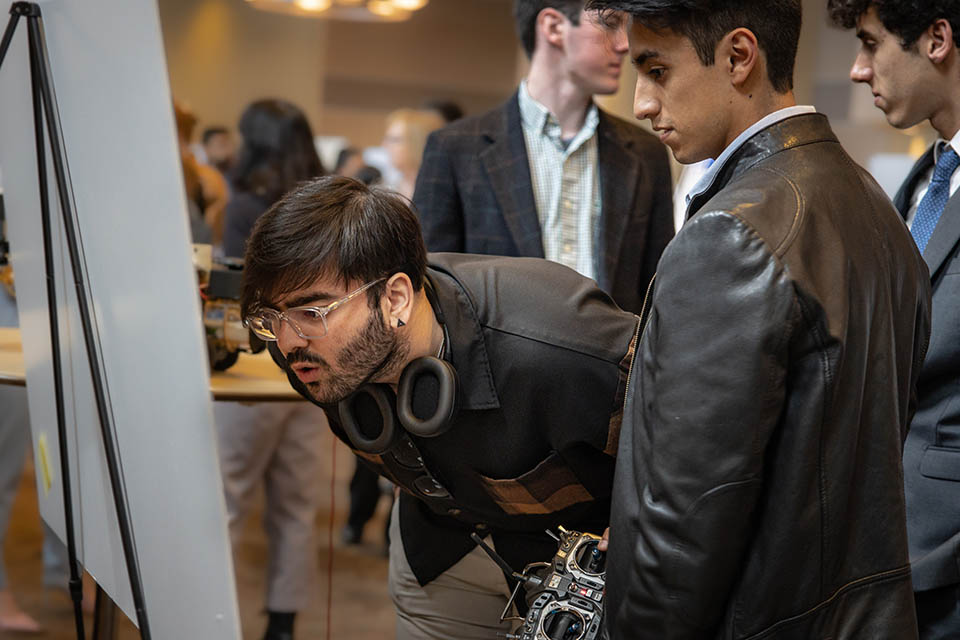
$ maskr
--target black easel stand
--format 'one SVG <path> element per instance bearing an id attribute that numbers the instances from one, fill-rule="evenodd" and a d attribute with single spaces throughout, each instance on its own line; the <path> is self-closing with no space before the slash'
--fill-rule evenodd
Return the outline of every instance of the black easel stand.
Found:
<path id="1" fill-rule="evenodd" d="M 81 605 L 82 585 L 76 552 L 71 483 L 65 417 L 52 233 L 43 122 L 47 124 L 60 205 L 78 302 L 112 491 L 139 629 L 143 640 L 151 639 L 144 601 L 143 589 L 115 442 L 115 431 L 104 384 L 100 354 L 93 327 L 92 315 L 86 288 L 60 126 L 40 9 L 36 3 L 15 1 L 10 10 L 11 16 L 0 44 L 0 66 L 3 62 L 20 17 L 27 20 L 36 145 L 52 360 L 68 553 L 70 572 L 69 590 L 73 601 L 78 640 L 85 640 L 84 624 Z M 98 602 L 103 592 L 98 589 Z"/>

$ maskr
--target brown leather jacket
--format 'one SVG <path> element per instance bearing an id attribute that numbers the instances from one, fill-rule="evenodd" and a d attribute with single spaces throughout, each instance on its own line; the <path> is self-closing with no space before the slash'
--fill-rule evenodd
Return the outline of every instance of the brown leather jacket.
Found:
<path id="1" fill-rule="evenodd" d="M 615 639 L 908 639 L 917 637 L 906 541 L 901 454 L 929 335 L 929 277 L 907 229 L 875 182 L 845 154 L 823 115 L 807 114 L 782 120 L 752 137 L 727 161 L 710 190 L 691 204 L 694 214 L 663 254 L 651 299 L 649 315 L 631 374 L 615 479 L 607 589 L 607 628 Z"/>

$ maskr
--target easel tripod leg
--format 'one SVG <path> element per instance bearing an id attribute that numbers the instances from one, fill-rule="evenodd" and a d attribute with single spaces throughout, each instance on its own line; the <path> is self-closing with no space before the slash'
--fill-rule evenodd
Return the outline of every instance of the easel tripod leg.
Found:
<path id="1" fill-rule="evenodd" d="M 45 269 L 46 275 L 52 363 L 56 405 L 58 439 L 59 443 L 68 560 L 70 576 L 69 591 L 73 605 L 77 638 L 81 639 L 85 637 L 82 609 L 82 585 L 75 544 L 71 473 L 68 454 L 61 357 L 53 249 L 44 130 L 41 60 L 39 48 L 43 43 L 36 37 L 35 24 L 39 19 L 39 9 L 24 3 L 16 3 L 11 9 L 11 25 L 21 15 L 25 16 L 27 21 L 36 151 L 37 156 Z M 7 33 L 4 43 L 8 45 L 11 34 Z"/>

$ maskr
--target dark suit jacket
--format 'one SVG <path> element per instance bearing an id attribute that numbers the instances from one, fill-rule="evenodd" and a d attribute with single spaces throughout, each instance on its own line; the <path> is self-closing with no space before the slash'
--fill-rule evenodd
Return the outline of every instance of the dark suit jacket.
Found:
<path id="1" fill-rule="evenodd" d="M 486 114 L 458 121 L 429 136 L 413 199 L 421 220 L 428 250 L 510 256 L 545 257 L 523 133 L 517 93 L 502 106 Z M 596 249 L 599 258 L 598 283 L 624 309 L 639 314 L 647 288 L 663 249 L 673 236 L 671 178 L 666 150 L 653 136 L 632 125 L 601 111 L 598 129 L 598 155 L 602 200 L 599 240 Z"/>
<path id="2" fill-rule="evenodd" d="M 960 192 L 949 200 L 923 255 L 932 279 L 932 328 L 929 347 L 918 385 L 918 408 L 905 444 L 903 460 L 910 554 L 915 592 L 960 583 Z M 918 183 L 934 164 L 932 147 L 915 165 L 894 200 L 897 209 L 905 216 Z"/>

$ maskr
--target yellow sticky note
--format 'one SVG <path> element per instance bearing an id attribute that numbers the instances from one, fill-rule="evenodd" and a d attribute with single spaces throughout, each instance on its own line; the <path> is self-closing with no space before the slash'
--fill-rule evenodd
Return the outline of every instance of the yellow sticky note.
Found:
<path id="1" fill-rule="evenodd" d="M 46 433 L 41 433 L 38 438 L 38 450 L 42 481 L 45 496 L 49 495 L 52 485 L 52 472 L 49 460 L 49 448 Z"/>

